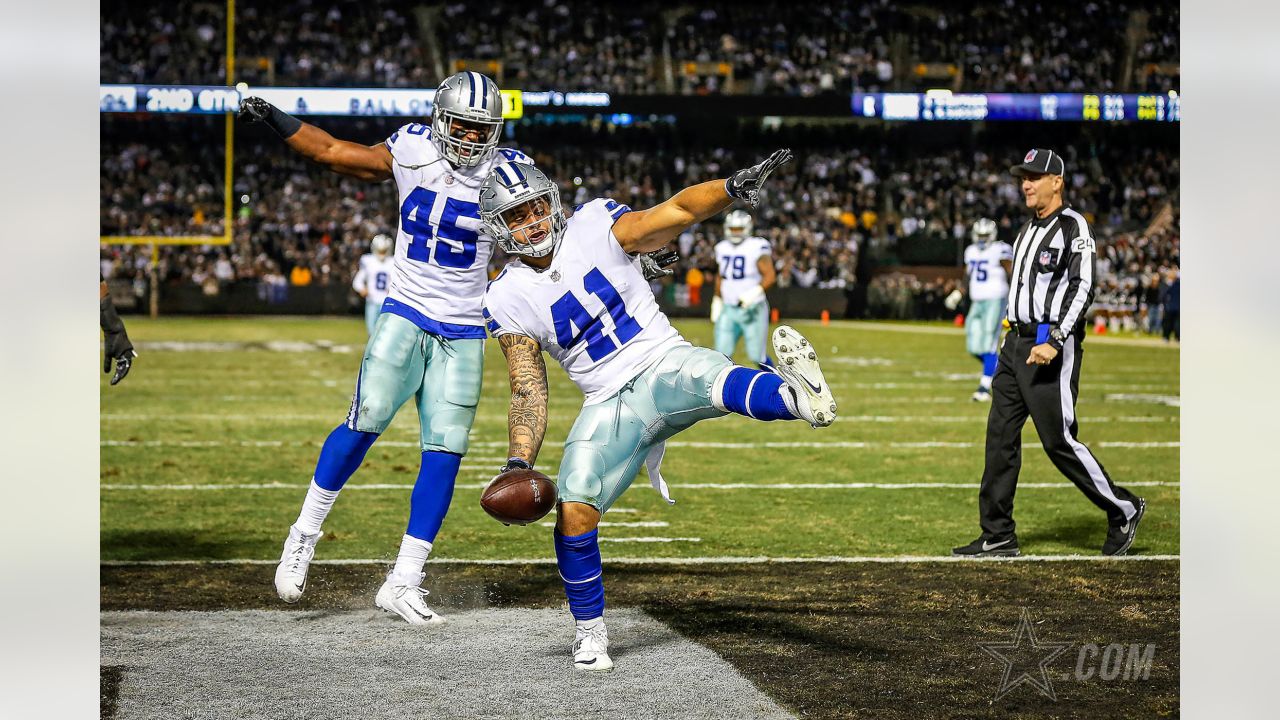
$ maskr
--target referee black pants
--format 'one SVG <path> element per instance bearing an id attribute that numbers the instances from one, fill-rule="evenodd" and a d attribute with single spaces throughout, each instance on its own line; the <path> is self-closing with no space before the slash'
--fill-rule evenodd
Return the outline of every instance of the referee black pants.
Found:
<path id="1" fill-rule="evenodd" d="M 996 540 L 1009 536 L 1016 529 L 1013 517 L 1014 497 L 1021 464 L 1022 430 L 1028 417 L 1032 419 L 1045 451 L 1056 468 L 1069 479 L 1096 505 L 1105 511 L 1111 524 L 1122 524 L 1136 513 L 1136 496 L 1112 482 L 1102 465 L 1085 445 L 1078 441 L 1075 412 L 1082 354 L 1080 333 L 1072 333 L 1055 359 L 1047 365 L 1027 365 L 1026 361 L 1035 342 L 1035 337 L 1022 337 L 1010 332 L 1004 340 L 992 386 L 992 400 L 986 435 L 986 461 L 979 496 L 980 519 L 984 537 Z"/>

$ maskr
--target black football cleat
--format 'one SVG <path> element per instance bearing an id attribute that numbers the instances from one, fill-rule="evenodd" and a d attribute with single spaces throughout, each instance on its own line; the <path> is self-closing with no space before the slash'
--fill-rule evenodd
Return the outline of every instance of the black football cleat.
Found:
<path id="1" fill-rule="evenodd" d="M 1003 540 L 995 540 L 983 536 L 964 546 L 953 548 L 952 555 L 962 557 L 1016 557 L 1020 555 L 1016 535 L 1011 534 Z"/>
<path id="2" fill-rule="evenodd" d="M 1107 556 L 1123 556 L 1128 552 L 1136 536 L 1138 525 L 1145 513 L 1145 499 L 1137 498 L 1137 511 L 1133 518 L 1120 525 L 1109 525 L 1107 538 L 1102 547 L 1102 555 Z"/>

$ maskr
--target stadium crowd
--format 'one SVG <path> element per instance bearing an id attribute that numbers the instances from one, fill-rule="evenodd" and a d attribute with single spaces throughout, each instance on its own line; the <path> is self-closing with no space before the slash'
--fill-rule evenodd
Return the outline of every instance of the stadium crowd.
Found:
<path id="1" fill-rule="evenodd" d="M 605 91 L 617 94 L 696 94 L 739 93 L 807 96 L 863 90 L 907 90 L 925 86 L 988 92 L 1096 91 L 1166 91 L 1178 88 L 1178 5 L 1145 0 L 1092 0 L 1082 5 L 987 0 L 959 5 L 938 0 L 905 6 L 882 0 L 853 5 L 810 0 L 779 4 L 716 1 L 675 7 L 648 0 L 587 2 L 498 0 L 478 4 L 453 1 L 411 9 L 388 0 L 239 0 L 236 18 L 237 79 L 251 84 L 398 87 L 432 87 L 442 74 L 463 66 L 492 71 L 505 88 Z M 225 82 L 225 4 L 215 1 L 154 6 L 110 0 L 102 5 L 101 80 L 107 83 L 205 84 Z M 921 68 L 936 65 L 951 69 L 942 75 L 920 75 Z M 1136 70 L 1132 79 L 1120 77 L 1130 57 Z"/>
<path id="2" fill-rule="evenodd" d="M 974 146 L 921 147 L 901 129 L 787 125 L 772 131 L 749 129 L 723 138 L 732 151 L 675 125 L 655 120 L 618 127 L 599 118 L 585 123 L 518 123 L 511 144 L 521 148 L 561 184 L 565 207 L 606 196 L 637 208 L 650 207 L 682 187 L 724 175 L 784 145 L 795 149 L 796 160 L 776 173 L 754 218 L 757 233 L 771 240 L 779 286 L 853 289 L 864 254 L 886 271 L 867 283 L 868 313 L 886 317 L 945 317 L 941 302 L 956 279 L 892 272 L 893 265 L 956 266 L 972 222 L 979 217 L 996 218 L 1002 239 L 1011 241 L 1026 215 L 1016 183 L 1007 174 L 1008 163 L 1025 151 L 1021 139 L 977 138 Z M 212 295 L 234 281 L 260 284 L 266 297 L 288 285 L 349 285 L 357 260 L 374 234 L 394 231 L 399 216 L 392 184 L 369 184 L 335 175 L 288 152 L 270 132 L 256 127 L 240 134 L 233 187 L 234 241 L 230 246 L 162 248 L 161 282 L 199 285 Z M 1067 199 L 1093 220 L 1100 247 L 1098 307 L 1123 325 L 1140 324 L 1152 276 L 1167 277 L 1179 265 L 1176 202 L 1179 172 L 1176 148 L 1136 144 L 1124 132 L 1114 130 L 1067 147 Z M 219 235 L 222 231 L 222 160 L 217 119 L 168 118 L 112 121 L 103 134 L 101 230 L 104 235 Z M 714 220 L 686 232 L 677 241 L 682 257 L 672 281 L 685 286 L 706 285 L 717 271 L 713 249 L 723 232 Z M 143 280 L 150 253 L 143 247 L 111 246 L 103 250 L 104 273 Z M 323 125 L 337 136 L 373 143 L 396 127 L 385 120 L 326 119 Z"/>

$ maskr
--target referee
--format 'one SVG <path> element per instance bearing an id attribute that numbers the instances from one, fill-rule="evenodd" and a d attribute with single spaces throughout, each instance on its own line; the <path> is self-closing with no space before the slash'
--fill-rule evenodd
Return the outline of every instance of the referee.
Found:
<path id="1" fill-rule="evenodd" d="M 987 424 L 985 468 L 979 494 L 981 536 L 968 545 L 952 549 L 955 556 L 1016 556 L 1020 554 L 1012 512 L 1021 459 L 1021 432 L 1029 415 L 1033 420 L 1044 449 L 1053 464 L 1108 516 L 1108 529 L 1102 555 L 1123 555 L 1129 550 L 1145 510 L 1145 501 L 1114 483 L 1090 450 L 1077 439 L 1076 403 L 1082 356 L 1084 318 L 1094 292 L 1096 245 L 1084 216 L 1062 203 L 1064 159 L 1051 149 L 1029 150 L 1022 163 L 1009 169 L 1020 180 L 1026 206 L 1035 213 L 1016 237 L 1007 316 L 1011 328 L 1002 345 L 992 388 L 992 403 Z"/>

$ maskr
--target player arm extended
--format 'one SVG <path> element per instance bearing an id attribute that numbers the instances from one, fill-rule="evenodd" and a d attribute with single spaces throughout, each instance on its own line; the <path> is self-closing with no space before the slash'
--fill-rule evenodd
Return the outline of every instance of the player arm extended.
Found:
<path id="1" fill-rule="evenodd" d="M 510 377 L 511 398 L 508 417 L 509 431 L 509 458 L 519 458 L 533 466 L 546 433 L 548 414 L 548 388 L 546 370 L 540 346 L 537 341 L 527 336 L 505 333 L 497 338 L 506 358 Z"/>
<path id="2" fill-rule="evenodd" d="M 688 187 L 653 208 L 623 214 L 613 225 L 613 234 L 627 253 L 646 253 L 661 249 L 686 229 L 717 214 L 729 206 L 734 201 L 725 190 L 725 181 L 721 178 Z"/>
<path id="3" fill-rule="evenodd" d="M 239 116 L 250 122 L 262 122 L 283 138 L 288 146 L 310 160 L 326 166 L 335 172 L 364 180 L 381 182 L 393 176 L 393 160 L 390 150 L 382 143 L 370 146 L 338 139 L 318 127 L 301 121 L 259 97 L 248 97 L 242 101 Z"/>

